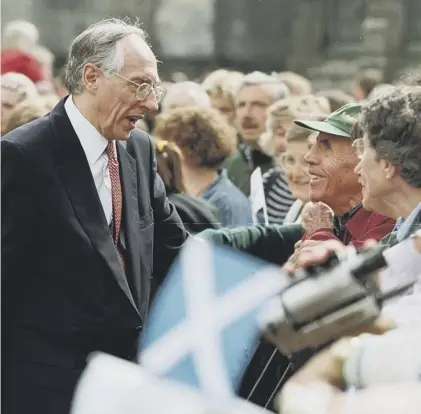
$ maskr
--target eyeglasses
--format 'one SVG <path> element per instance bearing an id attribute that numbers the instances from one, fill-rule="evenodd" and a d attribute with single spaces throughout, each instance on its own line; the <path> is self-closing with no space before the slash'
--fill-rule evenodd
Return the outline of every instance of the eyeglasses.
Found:
<path id="1" fill-rule="evenodd" d="M 114 75 L 138 87 L 135 93 L 135 96 L 138 101 L 146 100 L 152 91 L 154 92 L 157 103 L 161 101 L 165 95 L 166 91 L 162 86 L 158 85 L 152 86 L 151 84 L 147 83 L 138 84 L 132 81 L 117 73 L 114 73 Z"/>
<path id="2" fill-rule="evenodd" d="M 353 150 L 357 158 L 357 159 L 361 160 L 363 156 L 365 148 L 363 139 L 362 138 L 358 138 L 357 140 L 356 138 L 352 144 L 352 146 Z"/>

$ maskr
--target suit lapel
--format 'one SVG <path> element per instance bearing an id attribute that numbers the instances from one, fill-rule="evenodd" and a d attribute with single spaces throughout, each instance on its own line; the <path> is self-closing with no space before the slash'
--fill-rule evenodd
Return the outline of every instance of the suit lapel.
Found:
<path id="1" fill-rule="evenodd" d="M 140 235 L 136 224 L 139 223 L 138 199 L 137 176 L 137 168 L 135 160 L 130 156 L 124 147 L 123 143 L 117 143 L 117 149 L 120 167 L 120 175 L 122 184 L 123 200 L 123 213 L 122 217 L 124 229 L 126 237 L 126 257 L 130 264 L 129 270 L 131 270 L 130 275 L 132 285 L 135 291 L 133 295 L 137 298 L 141 298 L 140 263 Z"/>
<path id="2" fill-rule="evenodd" d="M 108 266 L 120 287 L 124 292 L 134 307 L 138 310 L 135 304 L 125 276 L 120 266 L 117 254 L 91 172 L 84 151 L 64 109 L 64 100 L 62 100 L 51 113 L 50 118 L 54 130 L 53 141 L 53 147 L 55 152 L 58 172 L 60 178 L 73 207 L 77 218 L 95 248 Z"/>

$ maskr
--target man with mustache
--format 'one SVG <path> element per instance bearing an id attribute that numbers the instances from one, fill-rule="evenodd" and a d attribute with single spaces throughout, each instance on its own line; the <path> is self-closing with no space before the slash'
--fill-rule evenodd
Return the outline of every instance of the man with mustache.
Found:
<path id="1" fill-rule="evenodd" d="M 263 173 L 270 169 L 273 165 L 272 158 L 263 153 L 258 146 L 258 141 L 260 136 L 265 130 L 267 114 L 267 108 L 275 102 L 286 97 L 289 93 L 287 87 L 280 81 L 276 78 L 258 71 L 245 75 L 235 96 L 236 125 L 239 136 L 239 142 L 237 150 L 232 155 L 225 164 L 230 179 L 245 195 L 249 196 L 250 192 L 250 177 L 255 168 L 261 167 Z"/>

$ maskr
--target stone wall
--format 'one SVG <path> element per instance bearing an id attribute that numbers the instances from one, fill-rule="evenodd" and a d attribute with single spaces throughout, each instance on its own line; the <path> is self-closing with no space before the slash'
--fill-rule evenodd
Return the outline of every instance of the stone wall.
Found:
<path id="1" fill-rule="evenodd" d="M 161 72 L 167 73 L 180 70 L 194 76 L 221 66 L 247 71 L 258 69 L 266 71 L 277 70 L 294 70 L 309 76 L 319 89 L 336 86 L 347 88 L 361 68 L 374 67 L 382 70 L 387 79 L 391 79 L 405 67 L 419 63 L 421 59 L 421 0 L 415 0 L 118 0 L 14 0 L 2 3 L 2 22 L 18 18 L 32 20 L 41 30 L 41 41 L 56 53 L 59 64 L 63 63 L 71 40 L 88 25 L 104 17 L 140 16 L 154 49 L 162 62 Z"/>

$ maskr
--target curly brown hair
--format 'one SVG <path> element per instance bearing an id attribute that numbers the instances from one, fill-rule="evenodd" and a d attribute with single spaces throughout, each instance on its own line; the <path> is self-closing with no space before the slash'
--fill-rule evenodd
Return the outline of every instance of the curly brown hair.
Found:
<path id="1" fill-rule="evenodd" d="M 378 157 L 399 166 L 400 175 L 406 183 L 417 188 L 421 188 L 421 165 L 420 161 L 421 145 L 421 87 L 408 87 L 403 86 L 394 88 L 362 106 L 361 123 L 362 128 L 368 139 L 370 146 L 375 150 Z"/>
<path id="2" fill-rule="evenodd" d="M 215 168 L 219 168 L 223 162 L 234 150 L 236 146 L 236 132 L 217 111 L 211 108 L 204 108 L 187 107 L 176 109 L 158 116 L 156 122 L 156 126 L 153 135 L 165 140 L 175 142 L 182 152 L 186 162 L 196 167 Z"/>

